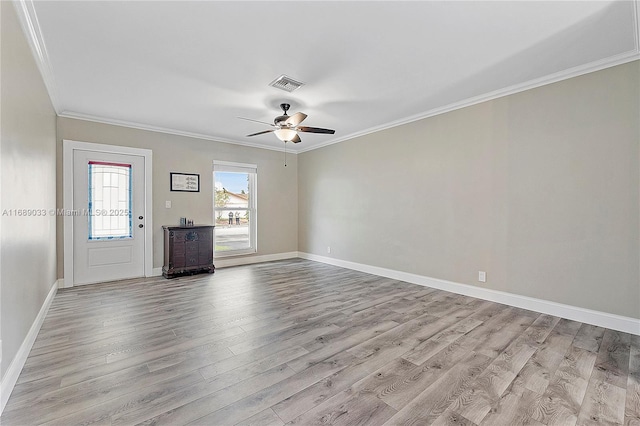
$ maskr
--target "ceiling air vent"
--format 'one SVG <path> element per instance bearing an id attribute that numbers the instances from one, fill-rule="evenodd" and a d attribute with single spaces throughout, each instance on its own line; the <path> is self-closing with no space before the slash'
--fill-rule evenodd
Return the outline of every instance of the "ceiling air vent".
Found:
<path id="1" fill-rule="evenodd" d="M 285 75 L 281 75 L 281 76 L 277 78 L 268 85 L 288 92 L 292 92 L 300 87 L 304 85 L 304 83 L 295 80 Z"/>

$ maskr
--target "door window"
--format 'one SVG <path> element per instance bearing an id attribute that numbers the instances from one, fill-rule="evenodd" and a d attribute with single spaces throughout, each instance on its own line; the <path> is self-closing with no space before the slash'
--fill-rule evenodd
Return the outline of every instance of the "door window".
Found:
<path id="1" fill-rule="evenodd" d="M 131 238 L 133 234 L 131 211 L 131 177 L 131 164 L 110 163 L 106 162 L 88 161 L 88 177 L 89 183 L 88 190 L 89 240 L 116 239 Z"/>

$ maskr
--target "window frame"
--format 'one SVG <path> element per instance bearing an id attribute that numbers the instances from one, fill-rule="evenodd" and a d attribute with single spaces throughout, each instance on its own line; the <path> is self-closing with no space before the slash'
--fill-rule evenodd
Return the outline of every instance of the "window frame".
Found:
<path id="1" fill-rule="evenodd" d="M 216 171 L 217 172 L 247 173 L 249 177 L 248 188 L 249 197 L 248 200 L 248 205 L 246 209 L 249 213 L 249 248 L 237 250 L 216 251 L 216 228 L 214 228 L 214 258 L 230 257 L 257 253 L 257 195 L 258 191 L 257 186 L 257 180 L 258 170 L 257 165 L 253 164 L 224 161 L 214 160 L 212 176 L 213 184 L 213 223 L 215 224 L 217 212 L 238 211 L 238 207 L 217 207 L 215 204 L 215 185 L 216 181 L 215 176 Z M 222 217 L 227 217 L 223 213 Z"/>

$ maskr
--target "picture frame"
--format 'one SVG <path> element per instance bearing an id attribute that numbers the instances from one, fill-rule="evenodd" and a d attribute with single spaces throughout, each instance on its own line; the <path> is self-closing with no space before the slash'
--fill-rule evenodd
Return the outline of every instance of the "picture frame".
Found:
<path id="1" fill-rule="evenodd" d="M 170 191 L 185 192 L 200 192 L 200 174 L 184 173 L 170 172 Z"/>

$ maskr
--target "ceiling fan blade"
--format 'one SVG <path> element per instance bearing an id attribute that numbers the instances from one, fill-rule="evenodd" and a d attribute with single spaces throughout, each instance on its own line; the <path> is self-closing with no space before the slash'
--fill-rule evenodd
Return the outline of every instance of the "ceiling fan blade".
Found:
<path id="1" fill-rule="evenodd" d="M 275 127 L 276 127 L 273 123 L 269 123 L 257 120 L 241 117 L 237 117 L 238 119 L 247 120 L 245 121 L 250 121 L 263 124 L 268 126 Z"/>
<path id="2" fill-rule="evenodd" d="M 291 142 L 296 143 L 302 142 L 301 141 L 301 139 L 297 133 L 296 135 L 291 141 Z"/>
<path id="3" fill-rule="evenodd" d="M 307 115 L 303 113 L 299 112 L 294 114 L 287 119 L 285 120 L 285 124 L 287 124 L 291 126 L 296 126 L 306 119 Z"/>
<path id="4" fill-rule="evenodd" d="M 265 131 L 259 132 L 247 135 L 245 136 L 248 137 L 264 134 L 272 132 L 274 132 L 274 130 L 267 130 Z"/>
<path id="5" fill-rule="evenodd" d="M 334 134 L 336 130 L 330 129 L 318 128 L 314 127 L 300 126 L 302 127 L 297 127 L 296 130 L 302 132 L 318 133 L 327 134 Z"/>

